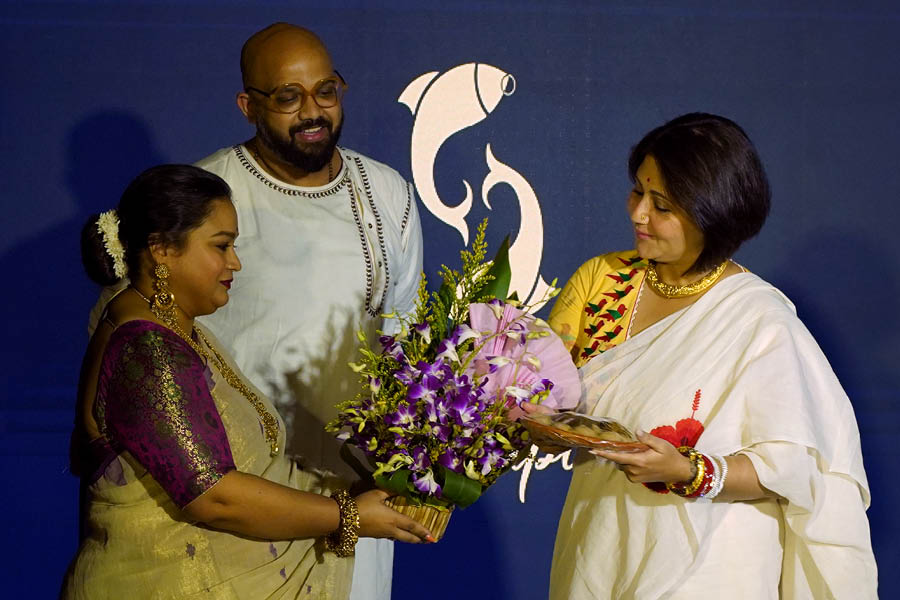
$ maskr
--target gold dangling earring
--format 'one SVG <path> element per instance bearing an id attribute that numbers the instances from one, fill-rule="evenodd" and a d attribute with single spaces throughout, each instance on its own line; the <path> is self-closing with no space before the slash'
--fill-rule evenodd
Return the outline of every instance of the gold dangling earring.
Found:
<path id="1" fill-rule="evenodd" d="M 168 285 L 169 270 L 165 264 L 157 264 L 153 271 L 154 279 L 154 288 L 156 291 L 151 300 L 151 312 L 161 321 L 170 327 L 176 322 L 175 305 L 175 298 Z"/>

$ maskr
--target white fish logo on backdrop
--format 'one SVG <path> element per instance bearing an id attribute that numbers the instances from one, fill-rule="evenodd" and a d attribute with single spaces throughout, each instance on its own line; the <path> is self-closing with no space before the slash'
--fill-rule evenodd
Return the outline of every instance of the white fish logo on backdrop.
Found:
<path id="1" fill-rule="evenodd" d="M 416 189 L 423 203 L 433 215 L 459 232 L 465 246 L 469 240 L 469 230 L 465 219 L 472 207 L 473 196 L 470 184 L 464 179 L 465 196 L 459 204 L 449 205 L 438 196 L 434 181 L 434 162 L 443 143 L 456 133 L 481 122 L 495 109 L 501 100 L 515 91 L 516 81 L 512 75 L 494 66 L 480 63 L 466 63 L 452 68 L 441 75 L 436 71 L 426 73 L 411 81 L 398 98 L 398 102 L 405 104 L 414 116 L 410 150 L 412 173 Z M 511 278 L 509 290 L 516 293 L 520 299 L 541 298 L 549 287 L 539 272 L 543 248 L 543 225 L 541 208 L 536 194 L 527 179 L 511 167 L 498 161 L 489 142 L 485 148 L 485 158 L 489 171 L 482 184 L 481 197 L 485 206 L 492 210 L 487 196 L 496 185 L 507 183 L 513 190 L 520 205 L 520 227 L 509 251 Z M 532 468 L 542 470 L 557 461 L 566 470 L 572 470 L 568 452 L 536 458 L 536 447 L 532 447 L 529 457 L 514 467 L 520 474 L 519 498 L 524 504 L 527 485 Z M 542 302 L 535 304 L 533 311 L 541 307 Z"/>
<path id="2" fill-rule="evenodd" d="M 452 68 L 442 74 L 437 71 L 428 72 L 414 79 L 399 96 L 398 101 L 406 105 L 415 117 L 411 139 L 411 168 L 416 189 L 423 203 L 433 215 L 459 232 L 464 245 L 469 242 L 469 229 L 465 219 L 472 207 L 472 186 L 464 179 L 465 196 L 459 204 L 450 205 L 442 201 L 437 192 L 434 181 L 434 165 L 440 146 L 454 134 L 483 121 L 497 106 L 502 99 L 514 93 L 517 82 L 512 75 L 494 66 L 480 63 L 466 63 Z M 485 149 L 485 158 L 490 171 L 483 182 L 481 192 L 482 201 L 489 210 L 488 194 L 494 186 L 504 183 L 510 186 L 518 199 L 521 217 L 519 229 L 509 252 L 511 272 L 510 292 L 515 292 L 522 301 L 543 296 L 548 286 L 539 271 L 543 247 L 543 224 L 539 201 L 529 182 L 517 171 L 496 159 L 489 142 Z"/>

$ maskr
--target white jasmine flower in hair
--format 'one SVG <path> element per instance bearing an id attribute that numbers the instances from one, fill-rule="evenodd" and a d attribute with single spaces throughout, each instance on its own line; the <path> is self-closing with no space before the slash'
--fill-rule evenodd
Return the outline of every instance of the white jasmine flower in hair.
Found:
<path id="1" fill-rule="evenodd" d="M 119 221 L 116 210 L 115 209 L 100 213 L 97 222 L 97 227 L 103 238 L 104 246 L 107 253 L 113 260 L 114 273 L 120 279 L 127 277 L 127 267 L 125 261 L 125 250 L 119 238 Z"/>

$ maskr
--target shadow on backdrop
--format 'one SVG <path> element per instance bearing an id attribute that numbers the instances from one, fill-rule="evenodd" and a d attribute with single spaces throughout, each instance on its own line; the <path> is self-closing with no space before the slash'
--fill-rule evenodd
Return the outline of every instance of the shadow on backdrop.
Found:
<path id="1" fill-rule="evenodd" d="M 60 220 L 53 214 L 47 215 L 48 228 L 14 246 L 0 257 L 0 272 L 11 281 L 17 281 L 15 293 L 2 295 L 6 313 L 20 317 L 8 323 L 10 338 L 21 342 L 8 364 L 14 388 L 23 385 L 27 394 L 42 408 L 71 408 L 74 394 L 68 386 L 77 381 L 77 368 L 87 340 L 86 327 L 88 311 L 98 296 L 96 286 L 87 279 L 81 266 L 79 237 L 82 225 L 90 214 L 114 207 L 127 184 L 145 168 L 164 161 L 144 121 L 138 116 L 118 111 L 99 111 L 85 118 L 70 131 L 66 139 L 65 183 L 76 204 L 76 214 Z M 56 365 L 48 371 L 47 364 Z"/>
<path id="2" fill-rule="evenodd" d="M 97 299 L 98 287 L 85 277 L 80 258 L 80 231 L 88 215 L 114 207 L 128 182 L 141 171 L 164 160 L 143 118 L 119 110 L 95 111 L 73 127 L 65 139 L 66 148 L 65 183 L 77 207 L 72 215 L 70 200 L 47 202 L 46 227 L 0 255 L 0 273 L 10 286 L 2 296 L 0 308 L 7 316 L 7 344 L 3 353 L 7 384 L 0 409 L 1 454 L 16 457 L 5 474 L 30 493 L 7 496 L 14 505 L 6 508 L 21 518 L 8 520 L 10 540 L 53 539 L 42 559 L 53 565 L 67 564 L 74 554 L 77 540 L 77 481 L 67 471 L 68 441 L 72 426 L 79 366 L 87 341 L 87 321 L 89 309 Z M 38 583 L 30 580 L 28 590 L 35 597 L 51 597 L 58 592 L 59 579 L 54 576 Z M 10 572 L 26 572 L 32 565 L 9 563 Z M 23 554 L 21 559 L 10 557 L 11 562 L 30 560 Z M 34 189 L 46 189 L 53 186 L 35 185 Z"/>

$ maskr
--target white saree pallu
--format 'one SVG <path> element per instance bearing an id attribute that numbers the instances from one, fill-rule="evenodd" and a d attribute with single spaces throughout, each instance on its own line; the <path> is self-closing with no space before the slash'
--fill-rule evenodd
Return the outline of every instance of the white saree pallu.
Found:
<path id="1" fill-rule="evenodd" d="M 582 366 L 582 413 L 615 418 L 633 430 L 671 426 L 678 433 L 692 416 L 705 427 L 695 447 L 705 454 L 743 453 L 751 459 L 762 484 L 780 498 L 735 503 L 687 499 L 632 483 L 609 462 L 590 459 L 576 465 L 556 539 L 551 578 L 551 599 L 659 598 L 860 599 L 877 598 L 876 570 L 865 512 L 870 498 L 862 460 L 858 430 L 852 407 L 819 347 L 795 314 L 794 306 L 776 289 L 749 272 L 725 278 L 691 306 L 668 317 Z"/>

